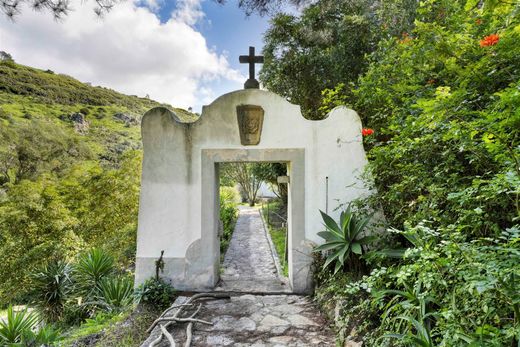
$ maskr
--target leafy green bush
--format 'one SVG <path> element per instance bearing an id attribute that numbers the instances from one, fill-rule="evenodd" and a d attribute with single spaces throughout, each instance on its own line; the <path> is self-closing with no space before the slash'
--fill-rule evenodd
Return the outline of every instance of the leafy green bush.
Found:
<path id="1" fill-rule="evenodd" d="M 339 278 L 327 269 L 319 273 L 318 301 L 324 304 L 333 296 L 338 300 L 355 300 L 362 297 L 363 313 L 371 318 L 368 325 L 357 327 L 358 333 L 365 337 L 365 343 L 369 346 L 395 345 L 402 346 L 415 345 L 410 341 L 417 338 L 427 340 L 429 335 L 433 346 L 460 346 L 471 345 L 508 346 L 518 342 L 520 337 L 520 250 L 520 230 L 517 226 L 506 230 L 498 238 L 467 241 L 467 236 L 460 233 L 449 234 L 433 230 L 424 223 L 405 232 L 420 235 L 423 242 L 420 247 L 411 246 L 405 251 L 401 262 L 387 264 L 384 257 L 376 262 L 370 275 L 357 280 L 351 278 L 342 285 L 338 284 Z M 355 319 L 347 309 L 343 314 L 343 320 Z M 399 336 L 399 340 L 391 342 L 387 338 Z M 398 235 L 404 232 L 395 231 Z"/>
<path id="2" fill-rule="evenodd" d="M 59 329 L 57 329 L 51 325 L 47 325 L 39 328 L 36 332 L 32 331 L 28 331 L 24 336 L 23 342 L 25 346 L 54 346 L 59 345 L 59 343 L 63 338 Z"/>
<path id="3" fill-rule="evenodd" d="M 174 298 L 175 294 L 175 290 L 172 285 L 168 283 L 161 279 L 150 278 L 137 288 L 136 293 L 137 302 L 162 309 L 168 307 L 172 302 Z"/>
<path id="4" fill-rule="evenodd" d="M 223 230 L 223 234 L 220 240 L 220 251 L 222 256 L 227 249 L 233 233 L 238 214 L 238 210 L 236 206 L 237 202 L 239 199 L 238 193 L 235 188 L 229 187 L 220 187 L 220 220 L 222 223 Z"/>
<path id="5" fill-rule="evenodd" d="M 32 291 L 33 303 L 46 321 L 51 322 L 55 322 L 60 321 L 63 317 L 66 302 L 69 294 L 72 288 L 71 269 L 70 264 L 62 261 L 54 261 L 42 267 L 32 275 Z"/>
<path id="6" fill-rule="evenodd" d="M 517 346 L 520 340 L 518 282 L 520 268 L 518 232 L 520 185 L 520 59 L 520 4 L 516 2 L 431 0 L 418 3 L 413 15 L 415 22 L 406 32 L 382 38 L 371 56 L 367 70 L 349 91 L 348 77 L 326 92 L 327 107 L 347 103 L 357 110 L 366 125 L 375 130 L 370 140 L 363 140 L 369 159 L 368 175 L 373 181 L 375 194 L 367 201 L 368 208 L 383 209 L 391 234 L 391 249 L 375 251 L 367 257 L 372 269 L 371 275 L 358 280 L 354 276 L 344 289 L 337 285 L 345 275 L 339 272 L 336 277 L 324 270 L 318 291 L 330 293 L 329 288 L 336 288 L 335 302 L 347 301 L 372 320 L 358 329 L 367 346 L 435 345 L 439 346 Z M 346 309 L 337 319 L 340 323 L 354 319 Z M 400 2 L 389 1 L 385 4 L 400 6 Z"/>

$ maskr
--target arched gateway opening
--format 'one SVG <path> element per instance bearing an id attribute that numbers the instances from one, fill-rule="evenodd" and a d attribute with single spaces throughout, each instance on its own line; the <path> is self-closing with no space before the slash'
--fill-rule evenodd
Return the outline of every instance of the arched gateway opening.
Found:
<path id="1" fill-rule="evenodd" d="M 206 290 L 214 288 L 219 278 L 220 253 L 219 248 L 219 164 L 229 162 L 279 162 L 288 164 L 288 261 L 290 286 L 294 293 L 307 293 L 312 291 L 312 244 L 321 242 L 317 234 L 322 228 L 319 209 L 334 214 L 334 209 L 338 204 L 350 201 L 368 193 L 358 178 L 367 162 L 362 144 L 361 125 L 358 115 L 352 110 L 337 108 L 323 121 L 310 121 L 302 117 L 299 107 L 270 92 L 254 89 L 235 91 L 222 96 L 203 109 L 202 115 L 196 122 L 183 122 L 175 113 L 164 108 L 155 108 L 146 113 L 142 121 L 142 132 L 144 151 L 139 217 L 136 265 L 136 285 L 155 274 L 155 261 L 164 249 L 164 275 L 176 288 L 186 290 Z"/>

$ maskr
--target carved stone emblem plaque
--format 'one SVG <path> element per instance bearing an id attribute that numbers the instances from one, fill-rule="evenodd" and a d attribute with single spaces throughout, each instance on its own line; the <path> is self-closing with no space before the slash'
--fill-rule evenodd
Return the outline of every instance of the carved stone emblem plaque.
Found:
<path id="1" fill-rule="evenodd" d="M 260 106 L 252 105 L 238 105 L 237 108 L 237 116 L 240 133 L 240 139 L 242 145 L 258 145 L 260 141 L 263 123 L 264 114 L 264 110 Z"/>

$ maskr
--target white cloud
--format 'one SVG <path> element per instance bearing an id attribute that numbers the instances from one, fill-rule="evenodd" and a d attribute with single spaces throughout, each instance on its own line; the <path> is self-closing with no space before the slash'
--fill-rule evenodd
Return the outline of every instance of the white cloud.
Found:
<path id="1" fill-rule="evenodd" d="M 204 14 L 201 7 L 200 0 L 177 0 L 177 7 L 173 14 L 173 18 L 189 25 L 193 25 L 203 18 L 204 18 Z"/>
<path id="2" fill-rule="evenodd" d="M 120 3 L 101 19 L 96 17 L 88 3 L 82 5 L 80 0 L 74 4 L 75 10 L 61 22 L 55 22 L 48 13 L 36 13 L 26 8 L 14 23 L 0 16 L 0 49 L 9 52 L 17 62 L 70 75 L 82 81 L 104 86 L 129 94 L 144 95 L 148 94 L 152 99 L 183 107 L 193 106 L 196 111 L 208 97 L 207 84 L 214 80 L 242 81 L 243 77 L 235 70 L 231 69 L 225 56 L 208 47 L 205 38 L 192 26 L 205 15 L 200 8 L 199 0 L 181 0 L 169 21 L 161 23 L 151 9 L 139 6 L 129 1 Z M 147 0 L 152 4 L 155 0 Z"/>

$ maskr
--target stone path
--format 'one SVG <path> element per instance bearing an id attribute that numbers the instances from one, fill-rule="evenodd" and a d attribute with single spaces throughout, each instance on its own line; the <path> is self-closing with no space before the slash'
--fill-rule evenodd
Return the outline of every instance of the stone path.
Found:
<path id="1" fill-rule="evenodd" d="M 221 279 L 216 289 L 218 291 L 258 292 L 289 292 L 291 291 L 287 278 L 282 277 L 278 272 L 275 262 L 277 261 L 275 252 L 273 252 L 272 245 L 264 227 L 258 208 L 239 206 L 240 212 L 230 244 L 225 256 L 223 264 L 223 270 L 220 276 Z"/>
<path id="2" fill-rule="evenodd" d="M 213 325 L 194 324 L 192 346 L 196 347 L 205 346 L 263 347 L 302 346 L 335 346 L 334 335 L 329 329 L 326 321 L 316 308 L 309 298 L 303 296 L 289 295 L 238 295 L 227 299 L 209 300 L 204 302 L 197 318 L 213 323 Z M 186 323 L 175 325 L 168 330 L 175 338 L 177 346 L 183 346 L 186 339 Z M 155 328 L 150 337 L 141 347 L 145 347 L 159 335 L 159 328 Z M 179 305 L 186 301 L 188 297 L 178 297 L 174 305 Z M 169 346 L 168 342 L 164 340 L 157 346 L 162 347 Z M 186 316 L 190 315 L 191 310 L 187 310 Z"/>
<path id="3" fill-rule="evenodd" d="M 217 347 L 226 346 L 242 347 L 323 346 L 335 346 L 334 334 L 328 327 L 328 323 L 309 297 L 279 293 L 290 292 L 290 287 L 286 281 L 279 276 L 269 239 L 264 228 L 258 209 L 245 207 L 241 207 L 239 216 L 232 239 L 224 260 L 221 281 L 215 291 L 233 292 L 229 298 L 200 300 L 202 307 L 195 317 L 212 323 L 212 325 L 194 323 L 192 346 L 196 347 L 207 346 Z M 172 325 L 168 330 L 174 337 L 177 346 L 183 346 L 186 339 L 186 323 Z M 156 327 L 141 347 L 146 347 L 160 335 L 160 328 Z M 182 305 L 189 297 L 183 296 L 177 298 L 173 306 Z M 187 318 L 196 308 L 190 306 L 180 315 Z M 170 346 L 164 337 L 158 347 Z M 278 293 L 269 295 L 260 295 L 259 293 Z M 175 308 L 168 315 L 175 315 Z M 252 294 L 242 294 L 248 291 Z"/>

